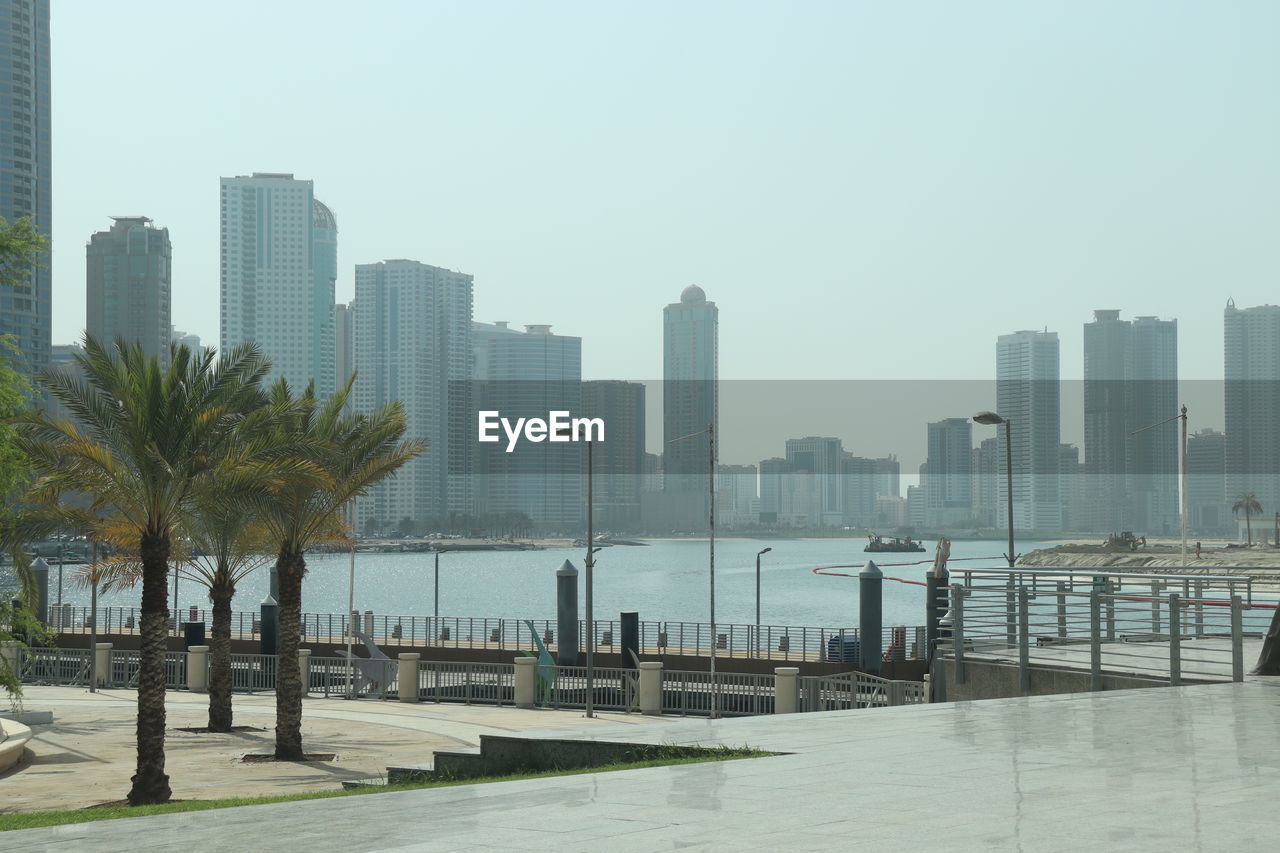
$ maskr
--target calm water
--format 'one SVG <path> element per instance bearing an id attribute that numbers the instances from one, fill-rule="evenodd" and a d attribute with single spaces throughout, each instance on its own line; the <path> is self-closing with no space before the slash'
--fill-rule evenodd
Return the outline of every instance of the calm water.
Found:
<path id="1" fill-rule="evenodd" d="M 865 563 L 864 540 L 718 540 L 716 546 L 716 605 L 718 622 L 755 622 L 755 554 L 766 546 L 774 549 L 762 559 L 762 619 L 766 624 L 846 627 L 858 624 L 857 578 L 816 576 L 813 567 Z M 598 619 L 613 618 L 621 610 L 637 610 L 644 620 L 707 621 L 709 601 L 707 540 L 655 541 L 646 547 L 615 546 L 598 552 L 594 576 L 595 613 Z M 579 568 L 580 608 L 584 600 L 583 548 L 519 552 L 459 552 L 440 555 L 440 610 L 442 616 L 555 618 L 555 572 L 567 558 Z M 356 609 L 391 615 L 429 615 L 432 607 L 433 554 L 356 554 Z M 303 603 L 305 611 L 341 613 L 346 609 L 350 555 L 336 554 L 309 556 Z M 886 580 L 884 587 L 884 624 L 923 624 L 924 588 Z M 879 554 L 886 576 L 922 581 L 932 562 L 932 541 L 926 554 Z M 991 557 L 995 559 L 961 562 L 955 566 L 1002 566 L 1002 543 L 954 542 L 951 557 Z M 255 609 L 267 592 L 267 573 L 262 569 L 243 582 L 233 605 L 238 610 Z M 193 581 L 182 580 L 179 587 L 179 605 L 207 607 L 207 597 Z M 70 582 L 73 567 L 67 567 L 62 600 L 87 605 L 89 594 Z M 100 596 L 100 605 L 137 605 L 139 593 L 129 591 Z M 57 567 L 50 571 L 50 603 L 57 601 Z M 923 559 L 925 563 L 909 566 L 885 565 Z M 1035 549 L 1035 543 L 1021 543 L 1019 553 Z"/>

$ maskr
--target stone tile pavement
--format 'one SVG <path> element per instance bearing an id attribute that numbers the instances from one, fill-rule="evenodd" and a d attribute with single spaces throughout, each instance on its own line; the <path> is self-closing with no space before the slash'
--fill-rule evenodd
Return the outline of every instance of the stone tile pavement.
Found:
<path id="1" fill-rule="evenodd" d="M 802 850 L 1243 851 L 1275 849 L 1274 804 L 1280 789 L 1280 682 L 1255 682 L 996 700 L 819 714 L 668 722 L 592 729 L 581 736 L 632 741 L 748 745 L 787 753 L 775 757 L 169 815 L 5 833 L 0 839 L 4 850 L 168 850 L 445 851 L 460 850 L 653 851 L 668 850 Z"/>
<path id="2" fill-rule="evenodd" d="M 524 710 L 484 705 L 385 702 L 311 698 L 304 704 L 303 741 L 307 751 L 337 753 L 336 762 L 246 764 L 239 760 L 246 753 L 270 753 L 274 747 L 275 694 L 235 695 L 233 702 L 236 725 L 255 729 L 227 734 L 196 734 L 176 730 L 207 725 L 207 694 L 180 692 L 167 693 L 166 763 L 175 799 L 265 795 L 336 789 L 343 780 L 381 776 L 391 763 L 431 763 L 434 751 L 476 746 L 481 734 L 506 734 L 549 728 L 612 726 L 649 722 L 641 717 L 604 713 L 592 722 L 579 711 Z M 33 726 L 35 736 L 28 746 L 29 756 L 18 770 L 0 774 L 0 813 L 60 808 L 78 808 L 121 798 L 127 793 L 135 765 L 135 690 L 104 690 L 93 694 L 80 687 L 29 687 L 25 689 L 27 709 L 53 711 L 54 724 Z"/>

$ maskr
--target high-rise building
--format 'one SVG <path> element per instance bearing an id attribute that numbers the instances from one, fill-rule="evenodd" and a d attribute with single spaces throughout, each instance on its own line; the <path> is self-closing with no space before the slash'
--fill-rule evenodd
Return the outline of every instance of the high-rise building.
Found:
<path id="1" fill-rule="evenodd" d="M 786 459 L 776 457 L 760 461 L 758 465 L 761 521 L 767 524 L 776 523 L 782 507 L 783 478 L 790 474 L 790 465 Z"/>
<path id="2" fill-rule="evenodd" d="M 1178 528 L 1178 430 L 1175 422 L 1151 429 L 1146 429 L 1177 414 L 1177 321 L 1163 321 L 1149 315 L 1132 321 L 1120 320 L 1118 310 L 1098 310 L 1093 321 L 1084 325 L 1085 472 L 1088 476 L 1092 496 L 1087 513 L 1076 528 L 1104 532 L 1133 531 L 1147 533 L 1171 533 Z"/>
<path id="3" fill-rule="evenodd" d="M 995 528 L 999 514 L 998 503 L 1004 499 L 1004 482 L 1001 478 L 1004 467 L 1002 459 L 1004 453 L 1003 436 L 984 438 L 973 451 L 972 480 L 973 485 L 972 492 L 973 515 L 986 527 Z"/>
<path id="4" fill-rule="evenodd" d="M 696 285 L 689 285 L 681 294 L 680 301 L 664 308 L 664 382 L 663 386 L 664 420 L 664 489 L 669 493 L 707 494 L 707 479 L 710 468 L 710 445 L 706 435 L 697 435 L 714 423 L 719 431 L 718 408 L 718 310 L 715 303 L 707 301 L 704 291 Z M 696 506 L 695 517 L 705 516 L 705 506 L 692 500 Z"/>
<path id="5" fill-rule="evenodd" d="M 845 452 L 841 461 L 841 475 L 845 524 L 867 527 L 875 527 L 879 522 L 877 518 L 878 483 L 881 477 L 878 471 L 880 460 L 859 457 Z"/>
<path id="6" fill-rule="evenodd" d="M 877 497 L 902 497 L 900 481 L 901 473 L 900 462 L 893 453 L 886 457 L 874 459 L 876 480 L 874 488 Z"/>
<path id="7" fill-rule="evenodd" d="M 622 530 L 634 528 L 639 524 L 645 460 L 645 386 L 641 383 L 607 380 L 582 382 L 582 417 L 602 419 L 605 425 L 604 440 L 593 443 L 592 452 L 594 519 L 598 530 Z"/>
<path id="8" fill-rule="evenodd" d="M 272 362 L 272 380 L 283 376 L 298 393 L 313 381 L 319 398 L 329 397 L 335 390 L 334 294 L 337 271 L 337 225 L 332 211 L 314 196 L 313 181 L 296 179 L 289 173 L 258 173 L 221 180 L 221 348 L 224 352 L 244 342 L 255 342 Z"/>
<path id="9" fill-rule="evenodd" d="M 1075 444 L 1060 444 L 1059 463 L 1059 486 L 1063 509 L 1063 531 L 1080 531 L 1086 529 L 1083 519 L 1090 496 L 1083 471 L 1079 449 Z"/>
<path id="10" fill-rule="evenodd" d="M 1011 421 L 1014 492 L 1015 529 L 1023 531 L 1056 532 L 1062 529 L 1062 513 L 1058 477 L 1061 413 L 1059 343 L 1057 334 L 1046 331 L 1021 331 L 999 337 L 997 349 L 997 407 L 1000 414 Z M 1005 527 L 1008 522 L 1005 501 L 998 502 L 998 526 Z M 1000 476 L 1004 477 L 1004 462 L 1001 458 Z"/>
<path id="11" fill-rule="evenodd" d="M 1228 501 L 1225 472 L 1226 436 L 1221 432 L 1206 428 L 1188 436 L 1187 451 L 1188 522 L 1190 530 L 1194 535 L 1228 535 L 1234 533 L 1235 524 L 1230 511 L 1232 501 Z"/>
<path id="12" fill-rule="evenodd" d="M 83 378 L 83 373 L 76 358 L 84 355 L 84 349 L 79 343 L 68 345 L 52 345 L 51 350 L 50 369 L 63 372 L 72 378 L 78 380 Z M 76 420 L 74 414 L 56 398 L 50 394 L 46 403 L 48 414 L 51 418 L 72 421 Z"/>
<path id="13" fill-rule="evenodd" d="M 754 526 L 758 521 L 759 504 L 758 497 L 758 468 L 754 465 L 720 464 L 717 473 L 717 512 L 718 524 L 722 523 L 727 527 Z"/>
<path id="14" fill-rule="evenodd" d="M 927 475 L 922 481 L 925 503 L 925 523 L 932 527 L 950 526 L 971 518 L 973 514 L 972 475 L 973 471 L 972 424 L 970 418 L 948 418 L 927 424 Z"/>
<path id="15" fill-rule="evenodd" d="M 335 303 L 334 314 L 335 346 L 334 351 L 335 375 L 335 390 L 345 386 L 355 369 L 354 354 L 354 308 L 355 304 L 354 299 L 350 304 Z"/>
<path id="16" fill-rule="evenodd" d="M 577 417 L 582 410 L 581 338 L 552 334 L 550 325 L 527 325 L 522 333 L 501 323 L 473 323 L 474 410 L 496 411 L 509 420 L 533 417 L 546 419 L 550 411 L 566 411 Z M 475 444 L 475 511 L 479 516 L 523 513 L 542 531 L 579 534 L 585 511 L 582 474 L 585 469 L 585 451 L 581 443 L 543 441 L 536 443 L 524 442 L 512 452 L 506 452 L 505 443 Z M 477 423 L 469 425 L 474 439 Z"/>
<path id="17" fill-rule="evenodd" d="M 1228 504 L 1233 503 L 1244 493 L 1253 492 L 1262 508 L 1263 515 L 1269 517 L 1280 510 L 1280 306 L 1266 305 L 1240 310 L 1229 300 L 1224 315 L 1225 462 Z"/>
<path id="18" fill-rule="evenodd" d="M 167 228 L 156 228 L 148 217 L 112 217 L 114 223 L 109 230 L 93 233 L 86 249 L 86 332 L 106 345 L 120 337 L 139 344 L 145 356 L 158 358 L 162 366 L 167 365 L 172 334 L 171 315 L 171 245 Z"/>
<path id="19" fill-rule="evenodd" d="M 414 261 L 400 259 L 355 266 L 356 309 L 353 364 L 357 376 L 352 403 L 355 411 L 369 413 L 397 399 L 404 405 L 408 437 L 427 441 L 427 449 L 357 502 L 358 529 L 398 528 L 444 517 L 464 499 L 468 465 L 458 460 L 473 439 L 462 430 L 472 426 L 464 392 L 469 389 L 472 352 L 472 276 Z"/>
<path id="20" fill-rule="evenodd" d="M 170 334 L 170 342 L 177 345 L 188 347 L 193 353 L 202 350 L 202 341 L 199 335 L 181 330 L 171 327 Z"/>
<path id="21" fill-rule="evenodd" d="M 0 216 L 9 223 L 30 216 L 38 232 L 51 239 L 50 22 L 50 0 L 0 0 L 0 135 Z M 51 262 L 47 253 L 24 281 L 0 288 L 0 334 L 12 335 L 29 368 L 37 372 L 50 366 L 51 342 Z"/>
<path id="22" fill-rule="evenodd" d="M 843 458 L 844 454 L 840 438 L 810 436 L 802 438 L 788 439 L 785 444 L 786 459 L 792 471 L 812 477 L 813 481 L 805 491 L 813 494 L 809 524 L 813 526 L 840 526 L 844 520 Z"/>

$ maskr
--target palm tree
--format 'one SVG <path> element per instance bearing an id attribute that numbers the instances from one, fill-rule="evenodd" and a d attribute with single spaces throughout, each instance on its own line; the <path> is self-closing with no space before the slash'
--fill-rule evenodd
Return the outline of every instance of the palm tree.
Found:
<path id="1" fill-rule="evenodd" d="M 402 404 L 390 403 L 370 415 L 343 413 L 353 381 L 324 403 L 316 399 L 312 385 L 295 399 L 283 379 L 271 388 L 271 404 L 284 412 L 293 400 L 297 405 L 278 421 L 279 433 L 293 443 L 294 462 L 312 465 L 312 476 L 297 476 L 282 484 L 259 506 L 259 519 L 275 543 L 278 592 L 279 652 L 276 685 L 277 708 L 275 757 L 280 760 L 303 760 L 301 729 L 303 689 L 297 655 L 301 633 L 301 585 L 306 571 L 305 550 L 318 542 L 336 537 L 344 528 L 341 515 L 347 504 L 418 454 L 426 446 L 417 440 L 401 441 L 406 427 Z"/>
<path id="2" fill-rule="evenodd" d="M 172 536 L 192 516 L 201 482 L 234 479 L 234 472 L 223 468 L 224 450 L 244 416 L 261 402 L 261 382 L 269 363 L 254 346 L 242 346 L 220 360 L 211 348 L 195 354 L 185 346 L 171 347 L 169 367 L 162 369 L 155 357 L 147 357 L 138 344 L 119 339 L 108 346 L 86 335 L 84 355 L 76 358 L 83 380 L 57 370 L 42 378 L 51 393 L 68 409 L 76 423 L 52 419 L 45 412 L 22 419 L 23 445 L 38 475 L 30 494 L 38 501 L 51 506 L 63 492 L 76 491 L 89 496 L 89 512 L 117 517 L 127 524 L 140 562 L 142 579 L 136 770 L 127 799 L 131 806 L 167 802 L 171 792 L 165 768 L 165 644 L 168 631 L 167 584 Z"/>
<path id="3" fill-rule="evenodd" d="M 1262 509 L 1255 493 L 1250 491 L 1240 494 L 1232 507 L 1233 515 L 1243 511 L 1246 521 L 1247 537 L 1247 544 L 1252 545 L 1251 532 L 1251 515 L 1254 513 L 1261 513 Z"/>
<path id="4" fill-rule="evenodd" d="M 212 732 L 230 732 L 233 726 L 231 656 L 232 601 L 239 583 L 258 568 L 270 562 L 270 542 L 264 530 L 257 523 L 252 509 L 235 500 L 206 503 L 186 531 L 190 539 L 192 554 L 183 564 L 181 574 L 207 587 L 212 609 L 209 692 L 208 729 Z"/>

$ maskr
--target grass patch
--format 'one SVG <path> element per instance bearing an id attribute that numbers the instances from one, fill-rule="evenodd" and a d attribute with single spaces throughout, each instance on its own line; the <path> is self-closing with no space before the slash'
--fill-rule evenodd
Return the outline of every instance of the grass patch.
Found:
<path id="1" fill-rule="evenodd" d="M 133 807 L 113 806 L 0 815 L 0 832 L 14 830 L 152 815 L 297 801 L 338 798 L 463 785 L 599 773 L 664 766 L 682 765 L 768 756 L 776 753 L 750 748 L 717 747 L 708 749 L 697 757 L 666 757 L 594 767 L 565 770 L 551 770 L 472 779 L 442 780 L 383 786 L 372 785 L 360 788 L 253 798 L 230 798 L 210 800 L 186 800 L 159 805 Z"/>

